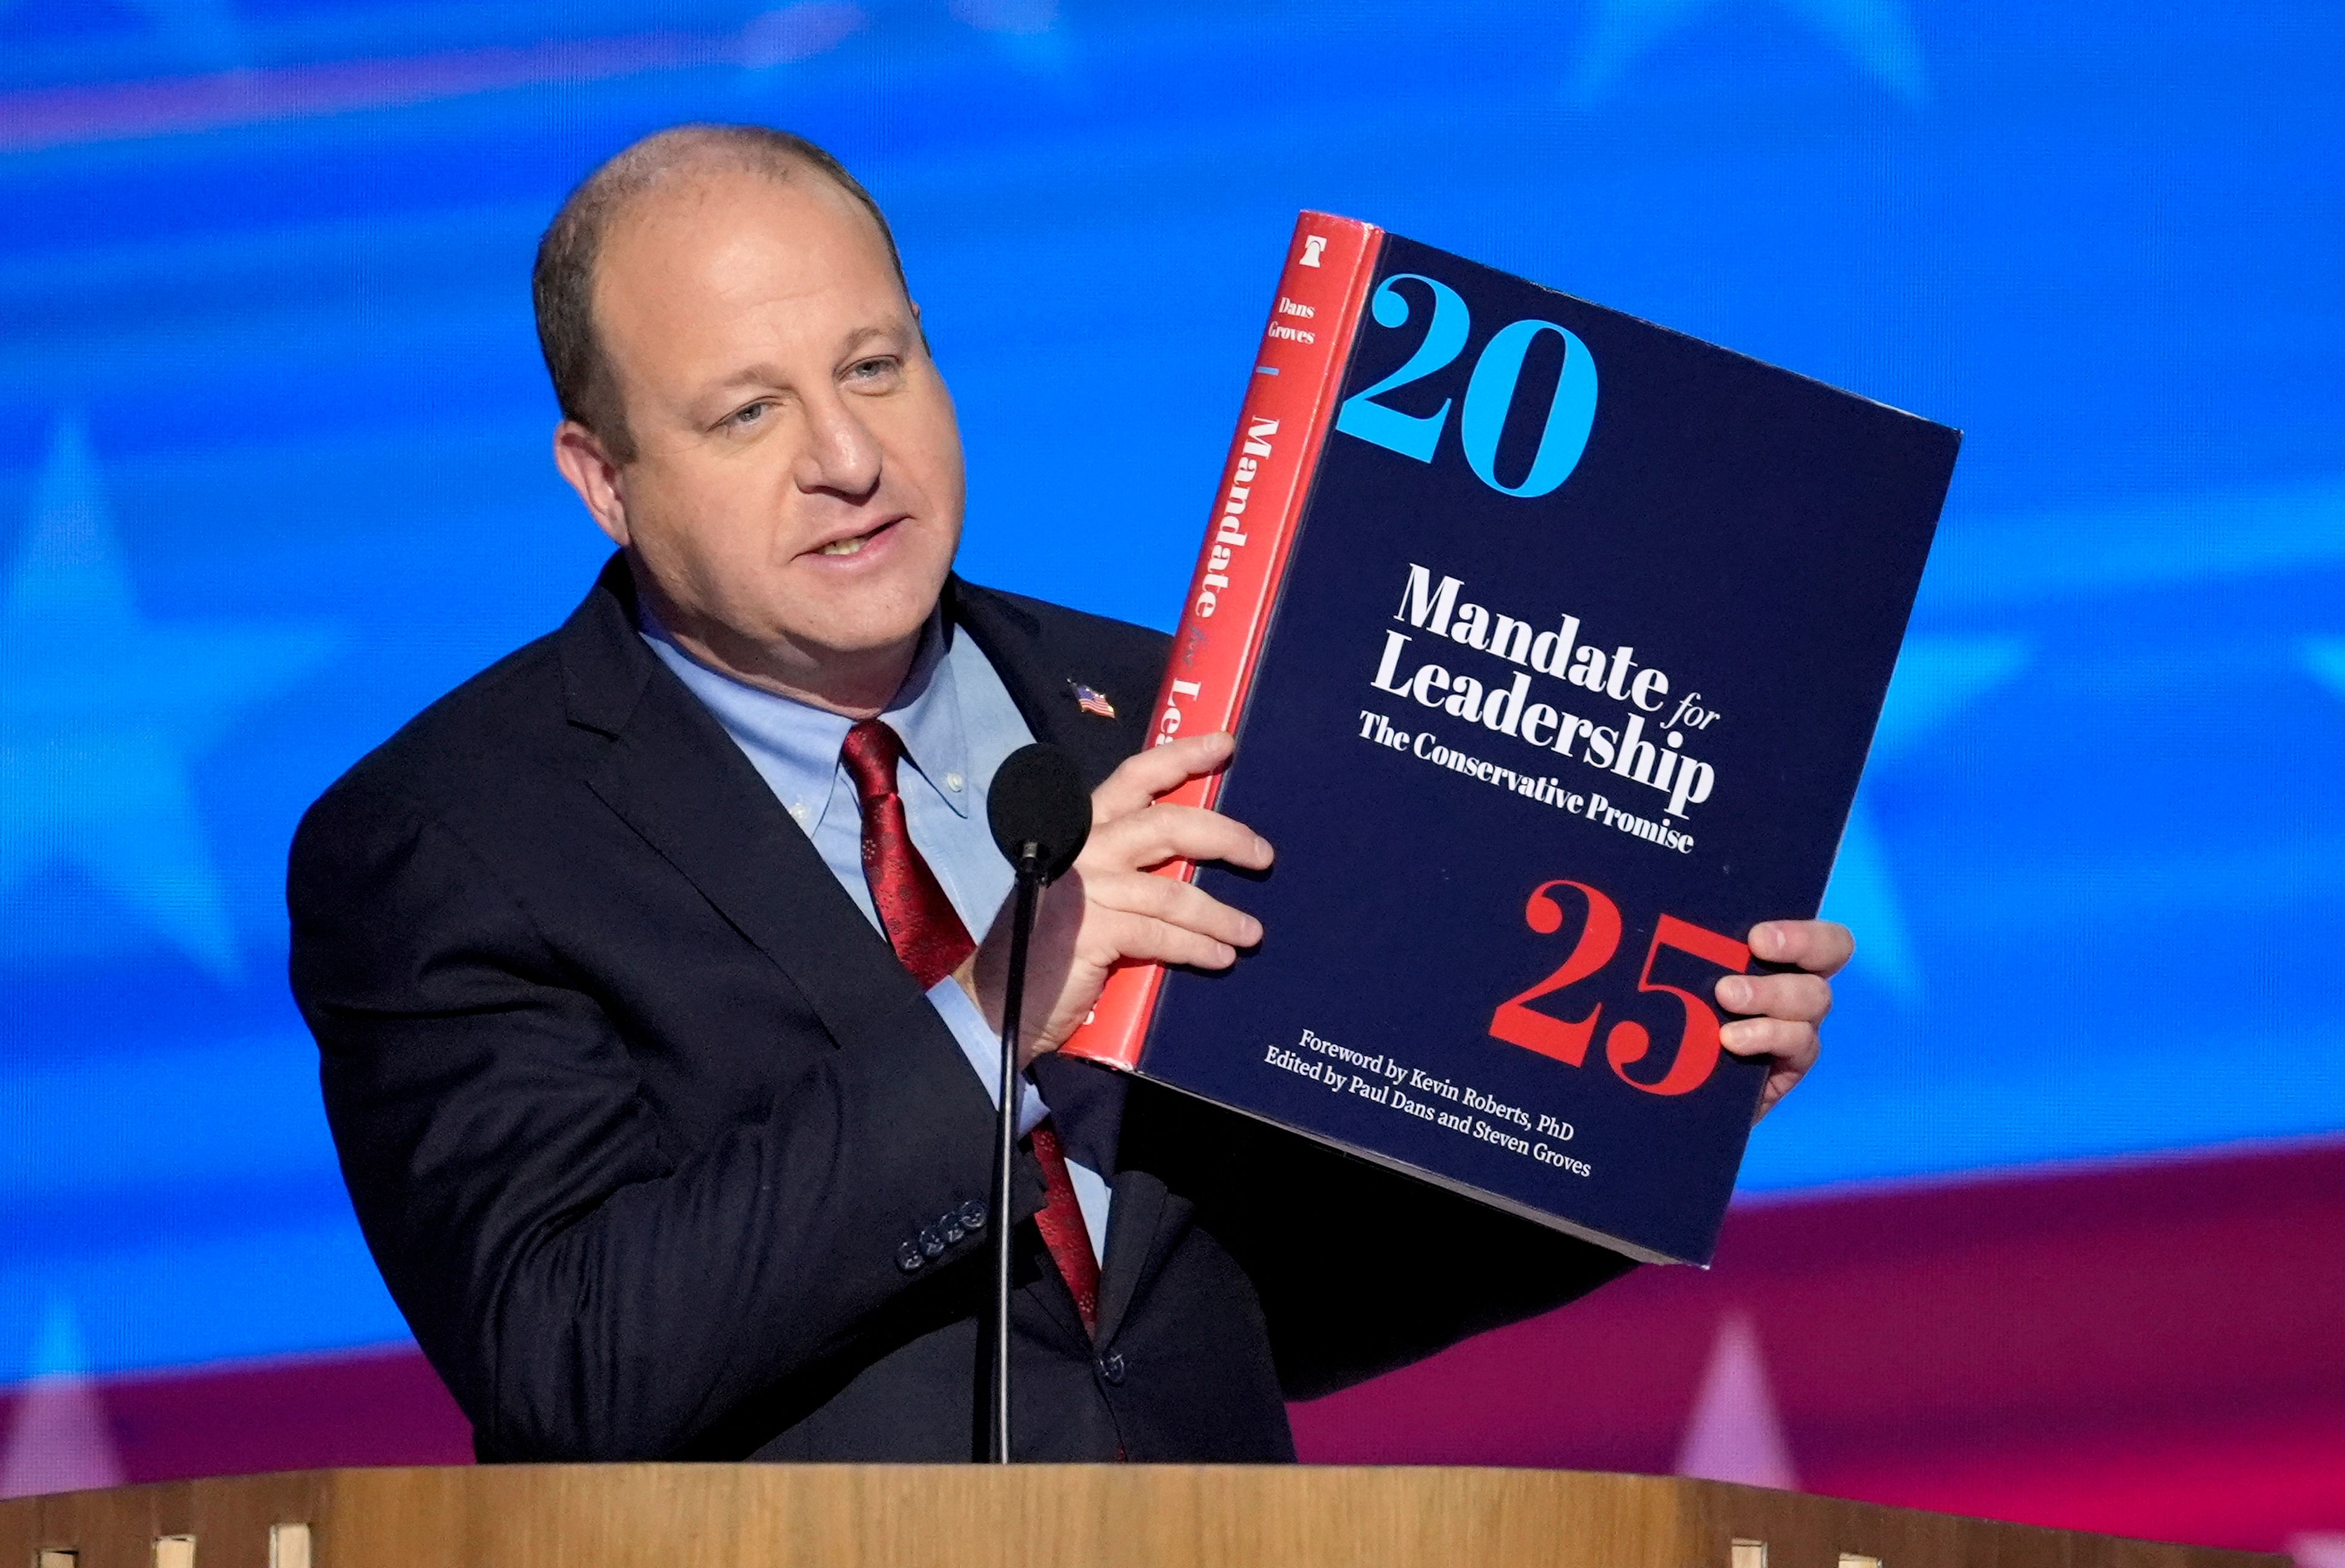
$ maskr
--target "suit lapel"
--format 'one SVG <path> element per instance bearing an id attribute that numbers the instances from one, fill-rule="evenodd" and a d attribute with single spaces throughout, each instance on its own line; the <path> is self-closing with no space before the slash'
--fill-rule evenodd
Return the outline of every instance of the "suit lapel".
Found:
<path id="1" fill-rule="evenodd" d="M 559 633 L 570 721 L 608 738 L 607 753 L 585 781 L 602 801 L 686 878 L 795 985 L 841 1048 L 869 1052 L 945 1051 L 959 1058 L 959 1046 L 882 937 L 865 920 L 807 839 L 718 723 L 654 656 L 636 633 L 634 588 L 623 557 L 614 556 L 585 602 Z M 1117 692 L 1118 717 L 1105 720 L 1079 707 L 1073 684 L 1101 685 L 1099 672 L 1081 667 L 1083 650 L 1061 651 L 1041 621 L 1008 598 L 955 582 L 947 586 L 948 614 L 979 642 L 1035 737 L 1066 748 L 1093 788 L 1143 744 L 1150 693 Z M 1112 1183 L 1114 1199 L 1098 1306 L 1101 1343 L 1111 1338 L 1156 1255 L 1169 1199 L 1161 1179 L 1143 1172 L 1118 1174 L 1115 1157 L 1128 1079 L 1080 1063 L 1047 1061 L 1036 1072 L 1047 1098 L 1069 1102 L 1073 1153 Z M 991 1098 L 972 1073 L 945 1075 L 960 1087 L 941 1114 L 992 1119 Z M 1054 1276 L 1030 1293 L 1078 1340 L 1082 1336 L 1071 1297 Z"/>
<path id="2" fill-rule="evenodd" d="M 1097 1316 L 1098 1341 L 1102 1344 L 1112 1341 L 1142 1282 L 1152 1270 L 1159 1256 L 1171 1198 L 1162 1179 L 1150 1172 L 1133 1171 L 1120 1174 L 1113 1184 L 1113 1201 L 1105 1258 L 1102 1261 Z"/>
<path id="3" fill-rule="evenodd" d="M 1040 619 L 1008 597 L 955 581 L 948 589 L 953 619 L 977 639 L 1036 738 L 1061 746 L 1074 757 L 1088 785 L 1094 788 L 1146 744 L 1154 689 L 1138 690 L 1084 662 L 1090 651 L 1081 646 L 1064 647 Z M 1046 1059 L 1033 1068 L 1037 1083 L 1051 1105 L 1071 1104 L 1070 1152 L 1109 1180 L 1114 1197 L 1100 1283 L 1098 1341 L 1108 1344 L 1161 1254 L 1170 1221 L 1178 1220 L 1176 1204 L 1159 1178 L 1146 1171 L 1120 1172 L 1116 1158 L 1130 1079 L 1123 1075 L 1083 1063 Z M 1075 688 L 1080 684 L 1110 693 L 1117 714 L 1111 720 L 1081 707 Z"/>
<path id="4" fill-rule="evenodd" d="M 1088 787 L 1094 788 L 1145 743 L 1147 717 L 1155 691 L 1113 690 L 1120 683 L 1087 664 L 1085 648 L 1064 645 L 1041 620 L 1010 597 L 953 580 L 947 584 L 946 604 L 956 625 L 969 632 L 986 654 L 1036 740 L 1060 746 L 1075 758 Z M 1118 712 L 1112 720 L 1082 710 L 1076 696 L 1078 684 L 1112 690 Z"/>
<path id="5" fill-rule="evenodd" d="M 889 1054 L 910 1050 L 959 1053 L 949 1032 L 884 939 L 860 914 L 806 836 L 721 726 L 642 642 L 634 629 L 634 595 L 623 559 L 614 557 L 594 592 L 560 633 L 570 719 L 609 738 L 607 753 L 584 781 L 600 799 L 697 888 L 722 915 L 787 976 L 842 1048 Z M 965 1086 L 971 1104 L 939 1108 L 944 1114 L 990 1117 L 990 1102 L 972 1074 L 949 1078 Z"/>

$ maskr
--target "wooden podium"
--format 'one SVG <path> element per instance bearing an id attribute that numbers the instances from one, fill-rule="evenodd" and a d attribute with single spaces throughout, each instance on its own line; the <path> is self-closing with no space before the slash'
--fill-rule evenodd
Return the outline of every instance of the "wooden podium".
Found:
<path id="1" fill-rule="evenodd" d="M 2286 1568 L 2286 1558 L 2167 1545 L 1939 1515 L 1721 1483 L 1627 1475 L 1490 1469 L 1112 1466 L 840 1466 L 622 1464 L 340 1470 L 157 1484 L 0 1502 L 0 1568 L 1205 1568 L 1209 1564 L 1310 1568 L 1388 1563 L 1411 1568 Z"/>

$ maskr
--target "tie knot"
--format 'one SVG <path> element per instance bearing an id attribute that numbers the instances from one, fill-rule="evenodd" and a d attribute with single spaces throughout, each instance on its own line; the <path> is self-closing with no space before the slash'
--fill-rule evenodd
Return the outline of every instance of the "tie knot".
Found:
<path id="1" fill-rule="evenodd" d="M 860 803 L 867 805 L 897 794 L 898 764 L 904 751 L 900 738 L 890 726 L 876 718 L 857 723 L 848 733 L 841 756 L 855 784 Z"/>

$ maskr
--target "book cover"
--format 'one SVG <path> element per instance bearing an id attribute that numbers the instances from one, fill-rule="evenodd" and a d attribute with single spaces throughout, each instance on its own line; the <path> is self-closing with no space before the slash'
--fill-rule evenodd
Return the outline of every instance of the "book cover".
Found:
<path id="1" fill-rule="evenodd" d="M 1897 654 L 1960 440 L 1947 428 L 1352 220 L 1304 213 L 1280 280 L 1156 710 L 1158 741 L 1223 726 L 1240 737 L 1232 768 L 1173 796 L 1246 821 L 1277 846 L 1270 873 L 1166 866 L 1264 921 L 1265 941 L 1226 973 L 1124 969 L 1066 1049 L 1216 1101 L 1648 1259 L 1708 1262 L 1740 1163 L 1766 1065 L 1723 1053 L 1711 987 L 1723 973 L 1755 968 L 1744 939 L 1755 923 L 1816 913 Z"/>

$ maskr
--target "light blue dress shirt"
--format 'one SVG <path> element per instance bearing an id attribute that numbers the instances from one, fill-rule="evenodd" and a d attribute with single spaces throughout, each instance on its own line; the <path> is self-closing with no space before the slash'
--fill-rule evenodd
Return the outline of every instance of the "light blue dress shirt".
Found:
<path id="1" fill-rule="evenodd" d="M 908 676 L 880 718 L 897 732 L 906 749 L 897 780 L 909 834 L 971 936 L 981 940 L 1013 889 L 1013 872 L 992 840 L 986 810 L 987 790 L 1001 762 L 1033 737 L 999 675 L 971 638 L 955 633 L 939 612 L 930 618 Z M 639 630 L 653 650 L 706 706 L 745 754 L 867 919 L 884 935 L 862 867 L 860 802 L 840 755 L 853 720 L 747 685 L 698 663 L 680 648 L 645 605 Z M 1000 1037 L 959 983 L 948 976 L 926 993 L 994 1102 L 999 1105 Z M 1070 1158 L 1070 1177 L 1095 1254 L 1103 1257 L 1111 1193 L 1101 1175 Z M 1030 1131 L 1049 1111 L 1037 1089 L 1020 1078 L 1020 1133 Z"/>

